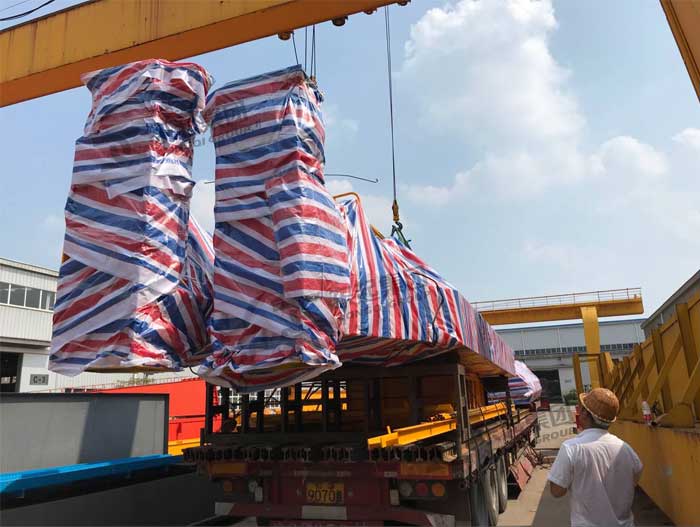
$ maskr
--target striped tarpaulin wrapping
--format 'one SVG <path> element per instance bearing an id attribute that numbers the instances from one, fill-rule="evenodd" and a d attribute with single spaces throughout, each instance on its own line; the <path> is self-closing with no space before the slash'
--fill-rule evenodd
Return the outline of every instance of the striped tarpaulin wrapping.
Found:
<path id="1" fill-rule="evenodd" d="M 343 329 L 344 336 L 337 348 L 337 354 L 343 363 L 370 364 L 385 366 L 395 366 L 434 356 L 449 351 L 460 352 L 462 361 L 470 366 L 470 370 L 483 375 L 514 374 L 513 353 L 511 349 L 472 307 L 462 295 L 414 253 L 393 239 L 380 237 L 372 230 L 357 197 L 349 196 L 340 199 L 338 205 L 348 225 L 351 255 L 352 296 L 347 306 Z"/>
<path id="2" fill-rule="evenodd" d="M 528 405 L 540 398 L 542 389 L 540 379 L 521 361 L 515 361 L 515 370 L 516 376 L 509 378 L 508 383 L 512 401 L 517 405 Z M 489 393 L 489 402 L 495 402 L 505 400 L 505 392 Z"/>
<path id="3" fill-rule="evenodd" d="M 357 199 L 350 197 L 339 200 L 338 207 L 348 227 L 348 243 L 351 253 L 350 271 L 352 294 L 344 312 L 343 337 L 334 350 L 343 364 L 360 364 L 387 367 L 402 365 L 451 351 L 459 353 L 461 361 L 473 372 L 483 375 L 514 375 L 515 369 L 512 350 L 470 305 L 462 295 L 412 252 L 392 239 L 382 238 L 373 232 Z M 289 385 L 319 374 L 296 365 L 273 368 L 260 368 L 249 374 L 221 379 L 212 374 L 206 362 L 200 369 L 211 382 L 235 386 L 240 392 L 249 392 Z"/>
<path id="4" fill-rule="evenodd" d="M 202 114 L 211 80 L 205 70 L 196 64 L 148 60 L 86 74 L 82 79 L 91 92 L 94 101 L 81 138 L 77 140 L 71 188 L 65 209 L 66 231 L 54 316 L 50 369 L 70 375 L 89 369 L 173 369 L 199 361 L 207 343 L 206 318 L 212 302 L 211 275 L 213 252 L 206 235 L 189 216 L 189 201 L 194 183 L 191 178 L 193 138 L 206 127 Z"/>
<path id="5" fill-rule="evenodd" d="M 213 352 L 198 371 L 208 380 L 244 391 L 313 376 L 340 365 L 334 350 L 340 334 L 344 308 L 350 285 L 346 227 L 331 196 L 326 191 L 323 178 L 325 133 L 320 110 L 321 94 L 299 65 L 286 69 L 227 84 L 210 95 L 206 111 L 216 149 L 216 172 L 214 308 L 210 323 Z"/>

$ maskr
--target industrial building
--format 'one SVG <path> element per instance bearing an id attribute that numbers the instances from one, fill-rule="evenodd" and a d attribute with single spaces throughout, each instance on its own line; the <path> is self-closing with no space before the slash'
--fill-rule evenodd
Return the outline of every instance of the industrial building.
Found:
<path id="1" fill-rule="evenodd" d="M 555 401 L 561 400 L 564 394 L 575 389 L 575 385 L 572 359 L 573 353 L 586 353 L 583 323 L 542 325 L 514 328 L 510 327 L 497 329 L 498 334 L 514 349 L 517 360 L 522 360 L 541 380 L 543 387 L 543 396 Z M 635 318 L 625 320 L 599 321 L 600 332 L 601 352 L 610 352 L 613 358 L 618 358 L 631 352 L 635 344 L 643 342 L 645 338 L 642 326 L 646 319 L 642 318 Z M 582 372 L 584 384 L 590 385 L 589 371 L 585 367 Z"/>
<path id="2" fill-rule="evenodd" d="M 640 325 L 644 333 L 646 338 L 650 337 L 654 329 L 673 319 L 676 309 L 676 304 L 687 302 L 700 291 L 700 269 L 682 285 L 653 313 Z"/>
<path id="3" fill-rule="evenodd" d="M 85 372 L 74 377 L 68 377 L 48 371 L 49 348 L 52 331 L 52 320 L 58 275 L 55 270 L 2 258 L 0 260 L 0 392 L 31 392 L 77 388 L 85 386 L 130 384 L 143 381 L 143 374 L 110 374 Z M 193 373 L 187 370 L 180 373 L 150 374 L 149 378 L 180 377 L 194 377 Z"/>
<path id="4" fill-rule="evenodd" d="M 37 266 L 0 258 L 0 357 L 2 373 L 0 388 L 2 392 L 28 391 L 49 386 L 49 374 L 47 374 L 48 348 L 51 339 L 52 315 L 55 299 L 57 279 L 58 275 L 56 271 Z"/>

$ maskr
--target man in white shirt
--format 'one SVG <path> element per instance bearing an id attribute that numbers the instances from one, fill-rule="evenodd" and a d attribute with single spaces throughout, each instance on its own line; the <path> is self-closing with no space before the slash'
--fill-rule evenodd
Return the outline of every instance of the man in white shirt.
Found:
<path id="1" fill-rule="evenodd" d="M 631 510 L 636 485 L 642 472 L 642 463 L 632 448 L 626 443 L 606 430 L 616 420 L 620 402 L 612 391 L 602 388 L 595 388 L 588 393 L 579 395 L 580 422 L 583 430 L 577 437 L 564 441 L 548 475 L 552 495 L 558 498 L 570 492 L 571 522 L 572 527 L 616 526 L 623 527 L 634 527 L 634 520 Z"/>

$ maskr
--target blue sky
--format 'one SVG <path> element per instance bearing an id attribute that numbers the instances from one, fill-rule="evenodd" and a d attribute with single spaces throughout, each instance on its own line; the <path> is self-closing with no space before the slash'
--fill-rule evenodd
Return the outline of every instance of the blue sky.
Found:
<path id="1" fill-rule="evenodd" d="M 406 7 L 391 7 L 399 196 L 403 221 L 415 250 L 472 300 L 642 286 L 649 314 L 700 266 L 700 107 L 658 1 L 584 2 L 415 1 Z M 357 190 L 372 220 L 385 231 L 391 223 L 391 175 L 387 80 L 383 14 L 352 16 L 342 29 L 326 24 L 317 27 L 318 79 L 326 97 L 327 171 L 381 179 L 379 184 L 329 178 L 331 191 Z M 79 137 L 91 102 L 86 89 L 80 88 L 2 109 L 3 181 L 0 211 L 0 256 L 57 268 L 63 233 L 62 212 L 70 181 L 74 140 Z M 193 58 L 211 72 L 218 84 L 293 64 L 293 45 L 274 37 Z M 194 176 L 197 180 L 213 179 L 214 150 L 209 143 L 196 149 Z M 198 185 L 192 208 L 207 223 L 211 223 L 212 186 Z M 303 31 L 297 31 L 297 45 L 303 55 Z"/>

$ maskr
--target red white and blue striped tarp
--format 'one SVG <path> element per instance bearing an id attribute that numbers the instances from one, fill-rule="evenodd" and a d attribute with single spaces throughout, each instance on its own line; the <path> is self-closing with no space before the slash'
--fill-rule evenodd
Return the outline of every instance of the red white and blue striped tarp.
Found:
<path id="1" fill-rule="evenodd" d="M 94 98 L 82 138 L 77 139 L 72 184 L 65 210 L 66 230 L 54 317 L 50 369 L 74 376 L 85 369 L 158 368 L 174 369 L 196 361 L 207 344 L 206 321 L 212 300 L 211 272 L 213 252 L 207 237 L 189 216 L 189 200 L 194 183 L 191 178 L 194 135 L 206 127 L 202 115 L 211 79 L 204 69 L 194 64 L 147 60 L 89 73 L 82 78 Z"/>
<path id="2" fill-rule="evenodd" d="M 338 202 L 338 207 L 347 224 L 351 257 L 350 271 L 352 294 L 345 308 L 341 339 L 334 351 L 343 364 L 359 364 L 386 367 L 396 366 L 436 356 L 450 351 L 459 353 L 461 362 L 480 375 L 513 375 L 515 371 L 513 352 L 458 291 L 411 251 L 392 239 L 382 238 L 375 233 L 367 221 L 358 199 L 354 197 L 345 197 Z M 224 367 L 226 378 L 218 377 L 205 361 L 199 372 L 211 382 L 233 387 L 244 393 L 288 385 L 321 373 L 293 365 L 271 368 L 258 368 L 254 372 L 232 377 Z"/>
<path id="3" fill-rule="evenodd" d="M 211 80 L 199 65 L 150 60 L 88 74 L 85 80 L 94 97 L 83 137 L 77 141 L 72 187 L 66 207 L 65 259 L 60 271 L 50 369 L 72 375 L 86 369 L 173 369 L 203 361 L 198 372 L 205 380 L 248 392 L 287 385 L 316 376 L 343 363 L 396 366 L 455 350 L 472 371 L 485 375 L 514 373 L 512 350 L 454 288 L 405 246 L 376 234 L 367 222 L 358 200 L 349 197 L 336 202 L 327 194 L 323 178 L 325 134 L 320 110 L 321 94 L 299 66 L 227 84 L 203 101 Z M 193 137 L 205 127 L 210 121 L 216 148 L 215 262 L 205 234 L 189 216 Z"/>
<path id="4" fill-rule="evenodd" d="M 333 350 L 340 337 L 344 306 L 349 295 L 350 282 L 346 227 L 332 198 L 325 189 L 323 176 L 325 131 L 320 110 L 321 94 L 299 65 L 286 69 L 227 84 L 210 95 L 205 113 L 211 125 L 216 151 L 216 172 L 214 308 L 210 324 L 213 353 L 199 369 L 199 374 L 211 381 L 243 390 L 276 383 L 279 377 L 299 379 L 318 375 L 341 364 Z"/>
<path id="5" fill-rule="evenodd" d="M 521 361 L 515 361 L 515 371 L 516 375 L 508 379 L 509 389 L 513 403 L 517 405 L 529 405 L 540 398 L 542 390 L 541 383 L 538 377 Z M 497 402 L 505 400 L 505 392 L 489 393 L 489 402 Z"/>
<path id="6" fill-rule="evenodd" d="M 378 237 L 367 221 L 358 198 L 351 195 L 340 199 L 338 205 L 347 223 L 350 236 L 352 294 L 347 306 L 343 329 L 343 338 L 336 351 L 343 363 L 368 364 L 394 366 L 416 361 L 450 351 L 460 352 L 464 363 L 468 364 L 471 370 L 483 375 L 514 374 L 513 352 L 460 293 L 414 253 L 394 239 Z"/>

